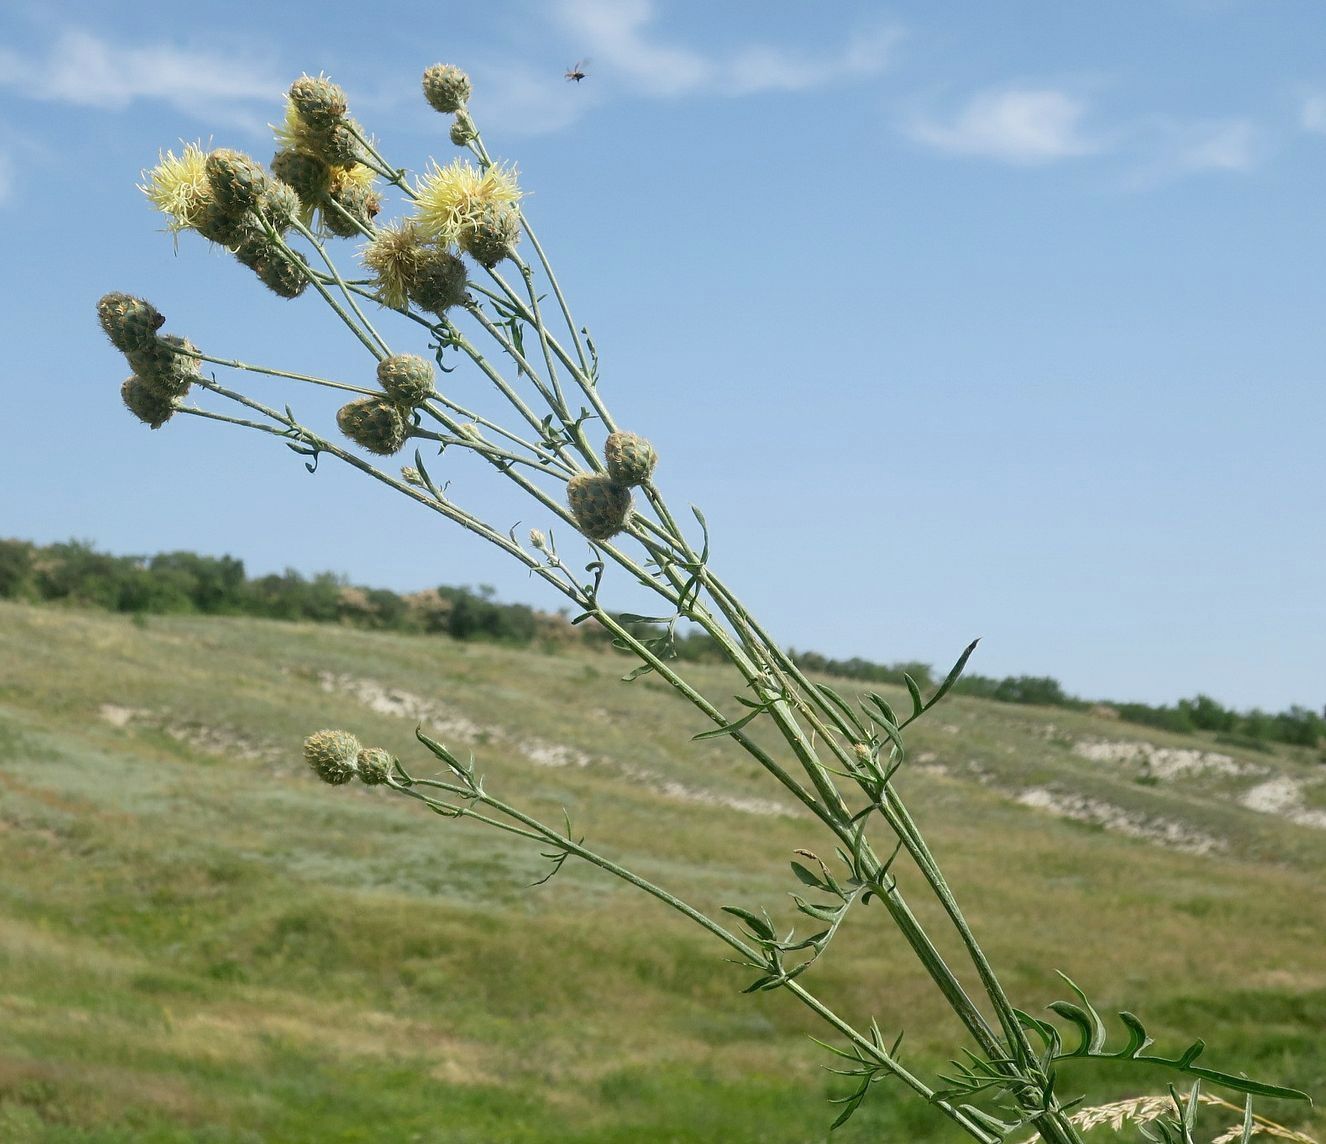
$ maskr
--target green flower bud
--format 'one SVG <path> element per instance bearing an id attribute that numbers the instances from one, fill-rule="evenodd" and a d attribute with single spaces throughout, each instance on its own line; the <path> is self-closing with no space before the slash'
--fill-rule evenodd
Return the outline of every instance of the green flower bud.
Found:
<path id="1" fill-rule="evenodd" d="M 331 175 L 328 163 L 321 158 L 291 149 L 283 149 L 275 154 L 271 163 L 272 172 L 279 179 L 293 188 L 304 206 L 309 209 L 318 206 L 330 186 Z"/>
<path id="2" fill-rule="evenodd" d="M 567 499 L 578 527 L 589 538 L 599 540 L 607 539 L 623 530 L 631 513 L 632 501 L 629 489 L 618 484 L 605 474 L 579 474 L 567 481 Z"/>
<path id="3" fill-rule="evenodd" d="M 398 760 L 382 748 L 365 748 L 358 753 L 357 760 L 358 777 L 366 785 L 379 785 L 386 782 Z"/>
<path id="4" fill-rule="evenodd" d="M 154 430 L 164 424 L 173 414 L 176 407 L 173 399 L 167 394 L 162 393 L 158 388 L 136 375 L 132 375 L 123 382 L 121 389 L 121 396 L 126 407 L 134 416 Z"/>
<path id="5" fill-rule="evenodd" d="M 389 401 L 370 397 L 351 402 L 338 411 L 337 422 L 343 433 L 352 441 L 374 454 L 388 456 L 400 451 L 408 436 L 409 426 L 400 409 Z"/>
<path id="6" fill-rule="evenodd" d="M 460 112 L 456 116 L 450 128 L 449 136 L 452 143 L 459 147 L 466 145 L 478 135 L 473 122 L 466 113 Z"/>
<path id="7" fill-rule="evenodd" d="M 214 199 L 202 208 L 198 214 L 195 226 L 199 234 L 213 242 L 232 250 L 248 243 L 265 238 L 261 225 L 251 212 L 223 206 Z"/>
<path id="8" fill-rule="evenodd" d="M 326 729 L 315 733 L 306 738 L 303 747 L 304 759 L 309 766 L 323 781 L 333 785 L 341 785 L 351 780 L 356 774 L 358 756 L 362 748 L 359 740 L 351 733 L 341 730 Z"/>
<path id="9" fill-rule="evenodd" d="M 456 112 L 466 104 L 471 95 L 472 87 L 469 77 L 460 69 L 451 65 L 435 64 L 424 71 L 422 81 L 423 92 L 428 103 L 436 110 L 442 113 Z"/>
<path id="10" fill-rule="evenodd" d="M 234 212 L 240 212 L 256 208 L 269 177 L 255 161 L 243 153 L 230 149 L 217 149 L 210 153 L 205 164 L 205 169 L 214 198 L 221 208 Z"/>
<path id="11" fill-rule="evenodd" d="M 97 306 L 100 324 L 114 347 L 125 353 L 149 347 L 155 339 L 156 332 L 165 321 L 164 317 L 150 302 L 121 292 L 111 292 L 99 299 Z"/>
<path id="12" fill-rule="evenodd" d="M 658 459 L 656 451 L 650 442 L 644 438 L 632 433 L 618 431 L 611 434 L 606 442 L 604 454 L 608 475 L 618 484 L 628 487 L 644 485 L 650 480 Z"/>
<path id="13" fill-rule="evenodd" d="M 490 269 L 510 254 L 520 237 L 520 211 L 514 203 L 495 202 L 487 205 L 477 212 L 474 218 L 466 222 L 458 236 L 458 242 L 461 248 L 483 266 Z"/>
<path id="14" fill-rule="evenodd" d="M 329 129 L 345 116 L 348 106 L 344 91 L 339 86 L 323 76 L 315 77 L 305 75 L 296 80 L 289 89 L 289 99 L 301 119 L 312 128 Z"/>
<path id="15" fill-rule="evenodd" d="M 324 135 L 319 134 L 317 141 L 319 154 L 334 166 L 349 168 L 361 163 L 366 154 L 359 138 L 363 133 L 363 127 L 351 118 L 343 123 L 339 123 Z"/>
<path id="16" fill-rule="evenodd" d="M 254 271 L 260 280 L 281 298 L 291 299 L 298 297 L 308 286 L 308 261 L 302 253 L 286 249 L 263 234 L 238 246 L 235 250 L 236 259 Z"/>
<path id="17" fill-rule="evenodd" d="M 126 357 L 138 378 L 167 398 L 182 397 L 200 374 L 198 359 L 191 355 L 197 352 L 197 347 L 184 338 L 173 335 L 165 335 L 155 339 L 148 348 L 127 352 Z"/>
<path id="18" fill-rule="evenodd" d="M 396 354 L 383 359 L 377 366 L 377 379 L 390 400 L 399 405 L 410 407 L 419 405 L 434 392 L 434 371 L 431 364 L 419 356 L 407 354 Z"/>
<path id="19" fill-rule="evenodd" d="M 351 184 L 346 184 L 330 192 L 329 198 L 342 209 L 324 205 L 322 212 L 322 221 L 327 230 L 336 236 L 349 238 L 362 236 L 362 228 L 367 229 L 381 209 L 381 198 L 375 190 Z"/>
<path id="20" fill-rule="evenodd" d="M 271 179 L 260 195 L 257 209 L 264 219 L 280 234 L 288 230 L 301 210 L 301 199 L 293 187 L 278 179 Z"/>
<path id="21" fill-rule="evenodd" d="M 445 250 L 435 247 L 426 247 L 421 250 L 407 287 L 408 298 L 421 308 L 440 315 L 449 308 L 464 304 L 467 299 L 468 276 L 463 260 Z"/>

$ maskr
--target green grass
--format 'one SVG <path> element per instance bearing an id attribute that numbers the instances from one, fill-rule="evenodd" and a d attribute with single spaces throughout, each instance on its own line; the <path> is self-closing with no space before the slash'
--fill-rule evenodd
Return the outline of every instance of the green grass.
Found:
<path id="1" fill-rule="evenodd" d="M 362 787 L 330 789 L 304 771 L 298 746 L 310 730 L 343 725 L 427 772 L 431 759 L 413 741 L 414 716 L 376 712 L 345 681 L 371 681 L 403 701 L 427 701 L 426 725 L 465 719 L 475 731 L 448 741 L 475 756 L 491 790 L 557 821 L 563 805 L 591 844 L 711 911 L 725 904 L 767 908 L 789 923 L 790 851 L 827 843 L 797 818 L 734 809 L 777 793 L 731 744 L 687 742 L 704 723 L 654 679 L 617 683 L 626 661 L 602 654 L 549 655 L 434 639 L 243 619 L 151 618 L 145 625 L 102 613 L 0 604 L 0 1140 L 23 1141 L 577 1141 L 807 1141 L 824 1139 L 842 1083 L 822 1069 L 831 1059 L 807 1038 L 825 1031 L 788 997 L 739 995 L 748 979 L 707 936 L 627 888 L 571 863 L 546 887 L 528 888 L 547 868 L 532 848 Z M 1167 1052 L 1204 1037 L 1208 1063 L 1326 1094 L 1326 919 L 1320 906 L 1326 833 L 1241 807 L 1241 792 L 1271 776 L 1305 781 L 1303 806 L 1319 806 L 1323 769 L 1312 753 L 1254 751 L 1053 711 L 952 699 L 916 727 L 901 784 L 1017 1004 L 1034 1011 L 1066 993 L 1054 970 L 1069 972 L 1103 1008 L 1137 1011 Z M 906 1032 L 907 1061 L 928 1072 L 963 1042 L 875 906 L 858 911 L 806 982 L 852 1019 Z M 1073 751 L 1082 740 L 1128 740 L 1221 752 L 1262 771 L 1139 782 L 1135 766 L 1092 762 Z M 1148 823 L 1175 823 L 1220 841 L 1212 854 L 1187 853 L 1017 803 L 1029 788 L 1077 793 Z M 947 1123 L 894 1088 L 880 1087 L 835 1141 L 954 1140 Z M 1099 1101 L 1165 1089 L 1167 1074 L 1075 1067 L 1064 1084 Z M 695 668 L 703 689 L 720 698 L 738 690 L 719 668 Z M 1321 1131 L 1321 1115 L 1268 1102 L 1268 1115 Z M 538 766 L 552 746 L 579 752 L 585 765 Z"/>

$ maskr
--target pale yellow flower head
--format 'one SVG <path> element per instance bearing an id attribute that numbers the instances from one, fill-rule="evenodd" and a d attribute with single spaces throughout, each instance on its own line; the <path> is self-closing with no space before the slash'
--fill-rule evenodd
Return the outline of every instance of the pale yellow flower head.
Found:
<path id="1" fill-rule="evenodd" d="M 416 183 L 416 220 L 427 237 L 445 245 L 457 243 L 463 234 L 481 220 L 496 206 L 515 206 L 523 195 L 517 184 L 515 168 L 494 164 L 482 172 L 465 160 L 458 158 L 443 168 L 436 164 Z"/>
<path id="2" fill-rule="evenodd" d="M 169 231 L 176 232 L 194 227 L 211 199 L 212 195 L 206 169 L 207 153 L 202 150 L 200 143 L 186 143 L 180 157 L 169 151 L 160 153 L 158 166 L 142 173 L 146 182 L 138 186 L 157 209 L 170 217 Z"/>

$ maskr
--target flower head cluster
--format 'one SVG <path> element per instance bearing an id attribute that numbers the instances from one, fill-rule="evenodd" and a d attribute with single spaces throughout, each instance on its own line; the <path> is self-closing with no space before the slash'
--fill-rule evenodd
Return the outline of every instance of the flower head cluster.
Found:
<path id="1" fill-rule="evenodd" d="M 128 294 L 115 292 L 104 295 L 98 302 L 98 318 L 111 343 L 124 354 L 133 372 L 122 384 L 121 395 L 126 407 L 140 420 L 155 430 L 173 415 L 177 402 L 200 377 L 197 348 L 185 338 L 157 333 L 165 318 L 151 303 Z"/>
<path id="2" fill-rule="evenodd" d="M 456 245 L 487 267 L 493 266 L 510 252 L 520 237 L 519 201 L 523 195 L 517 184 L 515 168 L 494 164 L 480 170 L 464 159 L 459 158 L 444 167 L 435 164 L 416 184 L 415 221 L 427 238 L 444 246 Z"/>
<path id="3" fill-rule="evenodd" d="M 382 359 L 377 365 L 377 379 L 383 390 L 382 395 L 362 398 L 343 406 L 337 413 L 338 426 L 349 439 L 375 455 L 387 456 L 397 453 L 409 438 L 413 408 L 427 400 L 434 393 L 434 368 L 428 361 L 416 355 L 394 354 Z"/>
<path id="4" fill-rule="evenodd" d="M 360 161 L 364 156 L 362 127 L 348 115 L 348 104 L 341 88 L 322 75 L 315 77 L 304 75 L 289 88 L 282 125 L 273 127 L 280 148 L 273 160 L 273 168 L 291 183 L 299 194 L 305 223 L 311 222 L 315 211 L 320 211 L 323 225 L 328 231 L 342 237 L 358 236 L 380 210 L 382 200 L 374 187 L 374 171 Z"/>
<path id="5" fill-rule="evenodd" d="M 605 447 L 606 473 L 578 474 L 569 480 L 566 488 L 569 507 L 580 531 L 591 539 L 604 540 L 622 531 L 629 521 L 632 510 L 631 488 L 648 484 L 657 461 L 657 454 L 650 441 L 636 434 L 618 431 L 608 437 Z M 541 546 L 531 533 L 531 540 L 537 548 Z"/>
<path id="6" fill-rule="evenodd" d="M 382 302 L 392 308 L 403 309 L 411 302 L 439 316 L 448 308 L 466 303 L 468 280 L 464 263 L 444 246 L 426 239 L 418 223 L 407 219 L 395 225 L 381 228 L 360 255 L 366 267 L 374 273 Z"/>
<path id="7" fill-rule="evenodd" d="M 379 785 L 387 782 L 398 761 L 382 748 L 364 748 L 356 736 L 344 730 L 327 729 L 315 733 L 306 738 L 303 749 L 305 761 L 320 779 L 332 785 L 342 785 L 357 777 L 366 785 Z"/>

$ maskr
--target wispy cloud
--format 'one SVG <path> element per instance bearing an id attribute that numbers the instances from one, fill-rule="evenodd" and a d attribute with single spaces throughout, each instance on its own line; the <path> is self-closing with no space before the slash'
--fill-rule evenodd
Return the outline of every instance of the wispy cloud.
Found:
<path id="1" fill-rule="evenodd" d="M 1227 120 L 1189 125 L 1182 133 L 1188 137 L 1181 141 L 1175 156 L 1175 163 L 1181 170 L 1190 172 L 1213 171 L 1244 172 L 1255 166 L 1258 158 L 1258 135 L 1252 122 L 1244 117 Z"/>
<path id="2" fill-rule="evenodd" d="M 0 152 L 0 210 L 10 203 L 14 189 L 14 165 L 10 156 L 4 152 Z"/>
<path id="3" fill-rule="evenodd" d="M 877 74 L 886 68 L 901 34 L 896 28 L 879 26 L 858 32 L 835 52 L 817 54 L 760 43 L 745 44 L 729 51 L 705 51 L 663 39 L 654 27 L 656 11 L 653 0 L 561 0 L 554 11 L 562 28 L 595 62 L 595 70 L 614 77 L 639 94 L 667 99 L 704 92 L 736 97 L 772 91 L 803 91 L 835 82 Z"/>
<path id="4" fill-rule="evenodd" d="M 1299 122 L 1302 129 L 1314 133 L 1326 134 L 1326 94 L 1315 93 L 1305 97 L 1301 105 Z"/>
<path id="5" fill-rule="evenodd" d="M 236 57 L 164 43 L 131 46 L 115 45 L 85 30 L 67 29 L 44 52 L 22 52 L 0 47 L 0 85 L 29 98 L 119 111 L 140 100 L 163 102 L 190 113 L 207 113 L 209 117 L 248 122 L 258 101 L 269 107 L 286 85 L 266 70 Z"/>
<path id="6" fill-rule="evenodd" d="M 1082 122 L 1088 108 L 1081 100 L 1063 91 L 1049 88 L 1008 88 L 978 93 L 954 116 L 945 121 L 918 117 L 907 126 L 908 133 L 915 139 L 945 154 L 983 157 L 1014 164 L 1033 165 L 1094 153 L 1102 149 L 1102 143 L 1084 134 Z"/>
<path id="7" fill-rule="evenodd" d="M 1207 174 L 1246 174 L 1256 169 L 1266 156 L 1269 147 L 1264 133 L 1251 118 L 1241 116 L 1215 120 L 1182 121 L 1166 118 L 1154 120 L 1140 129 L 1137 150 L 1146 155 L 1124 181 L 1125 187 L 1132 190 L 1148 190 L 1189 176 Z"/>

